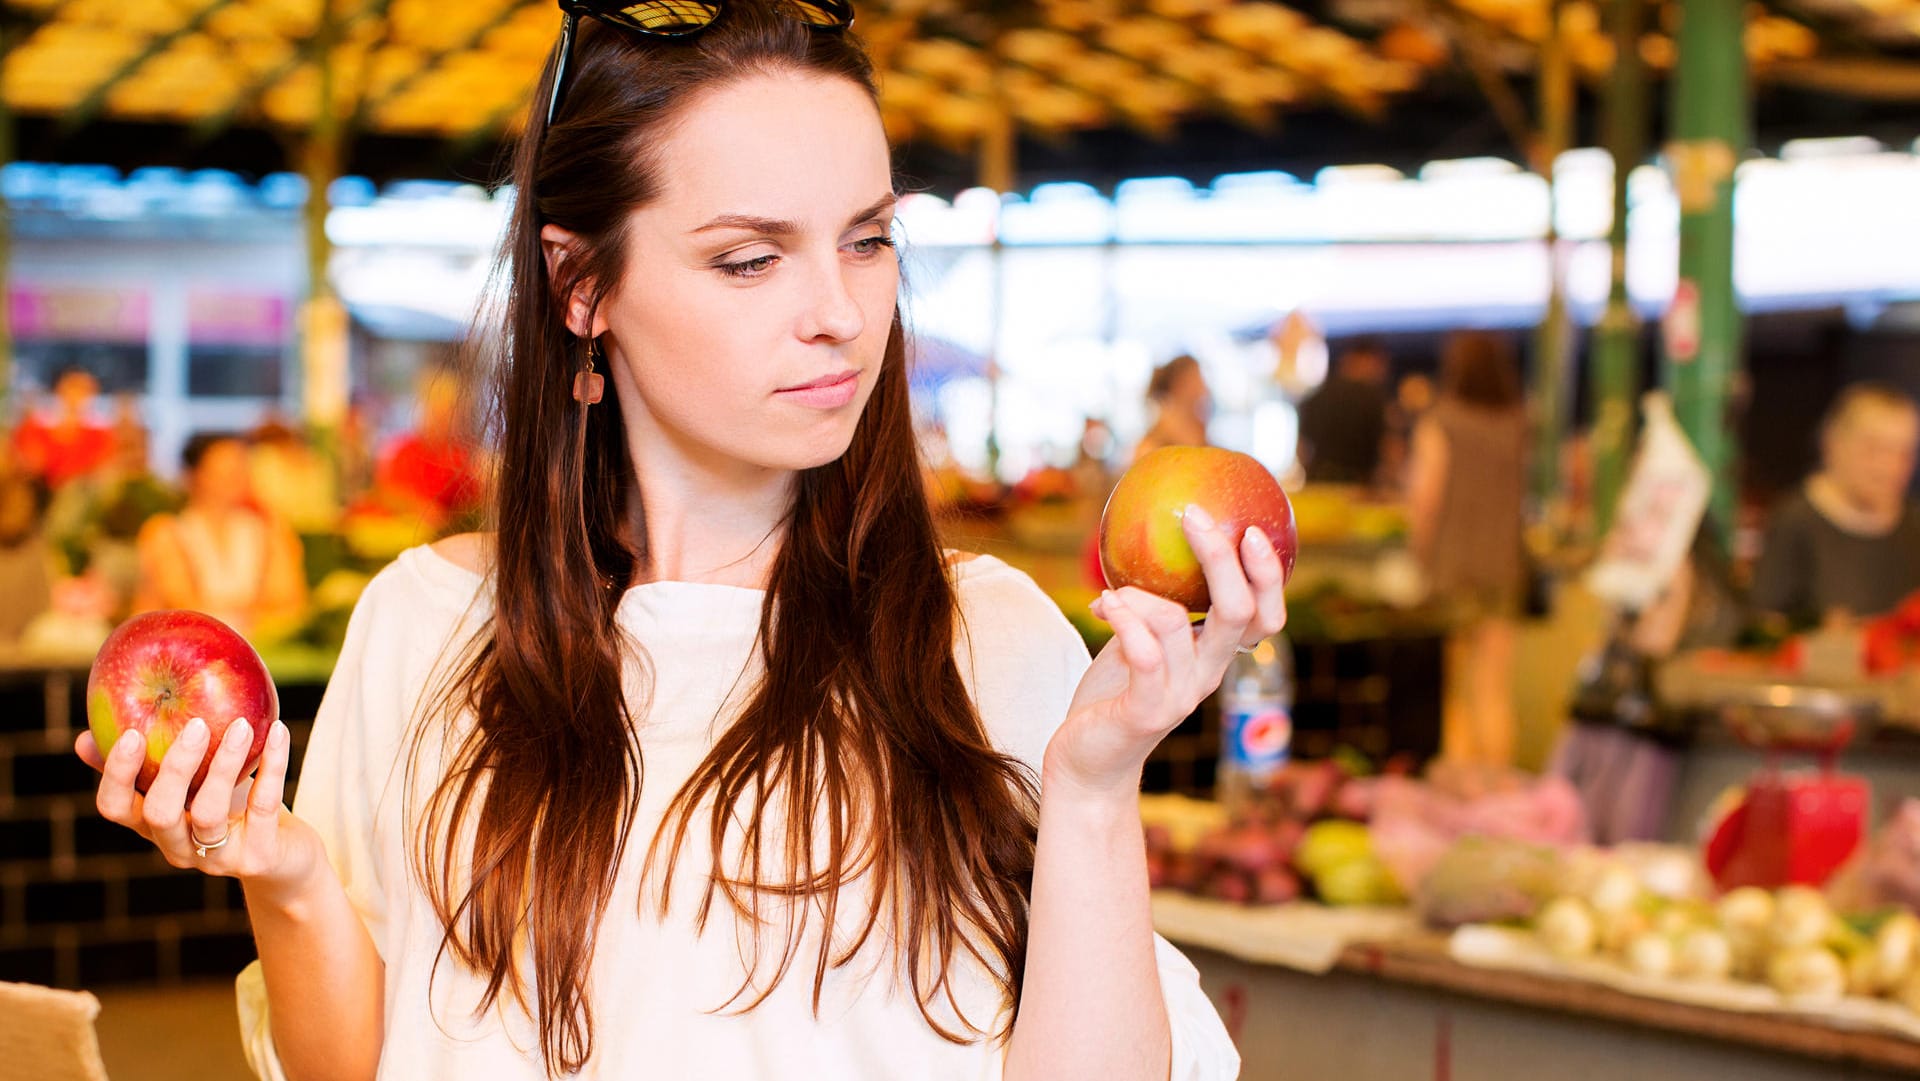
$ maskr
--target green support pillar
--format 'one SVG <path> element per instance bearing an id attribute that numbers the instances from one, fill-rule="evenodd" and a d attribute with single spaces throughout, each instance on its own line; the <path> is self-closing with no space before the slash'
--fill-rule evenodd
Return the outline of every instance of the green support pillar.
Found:
<path id="1" fill-rule="evenodd" d="M 1615 63 L 1605 90 L 1604 118 L 1606 146 L 1613 160 L 1613 211 L 1610 237 L 1611 285 L 1605 313 L 1595 331 L 1589 378 L 1594 415 L 1590 439 L 1593 464 L 1592 487 L 1594 536 L 1604 536 L 1625 478 L 1633 428 L 1634 405 L 1639 393 L 1639 323 L 1632 306 L 1627 277 L 1629 190 L 1630 175 L 1646 154 L 1648 107 L 1646 69 L 1638 50 L 1646 19 L 1646 0 L 1611 0 L 1606 17 L 1615 52 Z"/>
<path id="2" fill-rule="evenodd" d="M 318 98 L 312 128 L 302 146 L 302 170 L 308 184 L 304 223 L 308 270 L 308 293 L 301 316 L 302 410 L 313 435 L 323 448 L 330 448 L 345 415 L 348 395 L 348 331 L 346 315 L 330 279 L 331 244 L 326 232 L 331 184 L 341 173 L 344 156 L 344 136 L 336 93 L 335 52 L 340 39 L 336 0 L 323 0 L 313 49 L 318 77 Z"/>
<path id="3" fill-rule="evenodd" d="M 991 251 L 992 278 L 989 318 L 990 334 L 988 352 L 987 377 L 990 391 L 988 432 L 985 450 L 988 474 L 997 479 L 1003 450 L 999 437 L 1000 413 L 1000 354 L 1005 316 L 1005 255 L 1000 216 L 996 210 Z M 992 86 L 993 108 L 988 126 L 980 135 L 978 184 L 1004 197 L 1014 187 L 1017 155 L 1017 122 L 1000 76 L 996 72 Z M 996 40 L 992 55 L 1001 56 L 1000 42 Z"/>
<path id="4" fill-rule="evenodd" d="M 1681 212 L 1679 244 L 1679 287 L 1664 344 L 1664 377 L 1674 400 L 1676 415 L 1715 478 L 1710 518 L 1723 539 L 1730 536 L 1734 510 L 1733 438 L 1728 425 L 1727 404 L 1742 350 L 1742 321 L 1734 291 L 1734 171 L 1749 140 L 1750 104 L 1743 39 L 1743 6 L 1740 0 L 1689 0 L 1678 7 L 1680 22 L 1670 128 L 1673 140 L 1666 148 Z"/>
<path id="5" fill-rule="evenodd" d="M 1539 132 L 1531 149 L 1532 166 L 1549 184 L 1549 212 L 1545 240 L 1550 280 L 1546 316 L 1536 332 L 1534 355 L 1534 407 L 1537 439 L 1534 457 L 1534 497 L 1544 509 L 1561 489 L 1559 466 L 1568 410 L 1569 373 L 1572 357 L 1572 326 L 1566 302 L 1566 256 L 1557 227 L 1558 198 L 1554 174 L 1556 161 L 1571 145 L 1574 122 L 1574 72 L 1562 27 L 1565 0 L 1553 0 L 1550 6 L 1552 24 L 1541 54 L 1539 88 Z"/>

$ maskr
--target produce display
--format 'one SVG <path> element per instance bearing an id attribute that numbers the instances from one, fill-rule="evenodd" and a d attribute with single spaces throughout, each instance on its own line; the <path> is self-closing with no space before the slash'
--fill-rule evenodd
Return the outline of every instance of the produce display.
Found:
<path id="1" fill-rule="evenodd" d="M 1401 538 L 1408 532 L 1404 506 L 1371 500 L 1360 489 L 1337 485 L 1311 484 L 1294 495 L 1292 500 L 1298 532 L 1304 543 L 1314 545 L 1383 543 Z"/>
<path id="2" fill-rule="evenodd" d="M 1701 896 L 1670 898 L 1650 891 L 1630 872 L 1615 865 L 1543 904 L 1530 923 L 1545 948 L 1565 960 L 1605 957 L 1640 975 L 1685 980 L 1737 980 L 1768 985 L 1783 995 L 1804 1002 L 1832 1001 L 1849 994 L 1890 998 L 1920 1010 L 1920 917 L 1901 907 L 1841 917 L 1822 892 L 1806 886 L 1789 886 L 1773 891 L 1743 886 L 1714 899 Z"/>
<path id="3" fill-rule="evenodd" d="M 1209 831 L 1189 848 L 1176 847 L 1169 830 L 1150 826 L 1146 832 L 1150 881 L 1155 888 L 1172 888 L 1231 902 L 1275 904 L 1310 896 L 1333 905 L 1395 904 L 1405 901 L 1405 893 L 1375 851 L 1368 824 L 1382 777 L 1367 776 L 1364 763 L 1337 758 L 1311 762 L 1293 761 L 1276 774 L 1265 791 L 1237 810 L 1224 826 Z M 1388 763 L 1389 775 L 1404 773 L 1411 763 L 1403 759 Z"/>
<path id="4" fill-rule="evenodd" d="M 1888 614 L 1861 621 L 1844 620 L 1790 634 L 1781 634 L 1785 628 L 1760 628 L 1743 650 L 1705 650 L 1700 659 L 1709 669 L 1722 672 L 1746 671 L 1781 679 L 1829 682 L 1890 677 L 1920 667 L 1920 593 L 1914 593 Z"/>
<path id="5" fill-rule="evenodd" d="M 1888 674 L 1920 664 L 1920 592 L 1907 598 L 1893 613 L 1868 621 L 1864 627 L 1862 665 L 1870 675 Z"/>

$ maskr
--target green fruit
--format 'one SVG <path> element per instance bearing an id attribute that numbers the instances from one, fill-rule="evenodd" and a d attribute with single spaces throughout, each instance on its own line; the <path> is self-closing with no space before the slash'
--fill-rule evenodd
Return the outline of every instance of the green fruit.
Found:
<path id="1" fill-rule="evenodd" d="M 1370 834 L 1365 823 L 1331 819 L 1316 823 L 1308 828 L 1294 854 L 1294 866 L 1306 875 L 1317 878 L 1322 872 L 1335 866 L 1372 858 L 1373 852 Z"/>
<path id="2" fill-rule="evenodd" d="M 1323 901 L 1333 906 L 1401 904 L 1406 899 L 1384 866 L 1375 858 L 1369 856 L 1337 864 L 1314 876 L 1315 886 Z"/>

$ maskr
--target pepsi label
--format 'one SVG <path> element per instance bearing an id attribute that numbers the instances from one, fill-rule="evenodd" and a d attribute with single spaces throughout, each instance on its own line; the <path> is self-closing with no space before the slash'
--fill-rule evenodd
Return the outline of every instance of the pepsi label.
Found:
<path id="1" fill-rule="evenodd" d="M 1288 759 L 1292 729 L 1290 715 L 1279 700 L 1256 700 L 1251 702 L 1235 703 L 1222 712 L 1226 729 L 1225 745 L 1229 765 L 1234 768 L 1259 771 L 1276 767 Z"/>

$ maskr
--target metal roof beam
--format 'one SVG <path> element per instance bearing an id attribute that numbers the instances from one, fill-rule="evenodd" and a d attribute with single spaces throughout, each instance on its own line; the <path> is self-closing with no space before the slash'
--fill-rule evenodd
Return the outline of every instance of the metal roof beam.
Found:
<path id="1" fill-rule="evenodd" d="M 1836 57 L 1794 61 L 1773 66 L 1766 73 L 1767 81 L 1822 93 L 1883 102 L 1920 103 L 1920 63 L 1868 57 Z"/>
<path id="2" fill-rule="evenodd" d="M 238 0 L 210 0 L 180 25 L 156 36 L 87 94 L 75 107 L 64 115 L 60 123 L 60 131 L 65 135 L 70 135 L 84 127 L 99 116 L 113 91 L 136 73 L 149 62 L 167 51 L 178 41 L 200 31 L 214 15 Z"/>
<path id="3" fill-rule="evenodd" d="M 420 65 L 398 80 L 375 100 L 361 97 L 348 124 L 349 130 L 358 130 L 367 120 L 442 67 L 448 60 L 479 48 L 487 36 L 510 21 L 521 11 L 544 0 L 508 0 L 494 16 L 475 29 L 466 39 L 452 46 L 426 54 Z"/>
<path id="4" fill-rule="evenodd" d="M 14 8 L 0 8 L 0 58 L 4 58 L 42 29 L 56 20 L 40 17 Z"/>
<path id="5" fill-rule="evenodd" d="M 300 68 L 316 59 L 319 46 L 317 37 L 304 41 L 292 54 L 234 95 L 219 111 L 197 121 L 189 128 L 189 139 L 196 143 L 208 142 L 228 129 L 245 113 L 258 105 L 265 95 Z M 368 20 L 384 17 L 393 0 L 371 0 L 341 22 L 335 40 Z"/>

